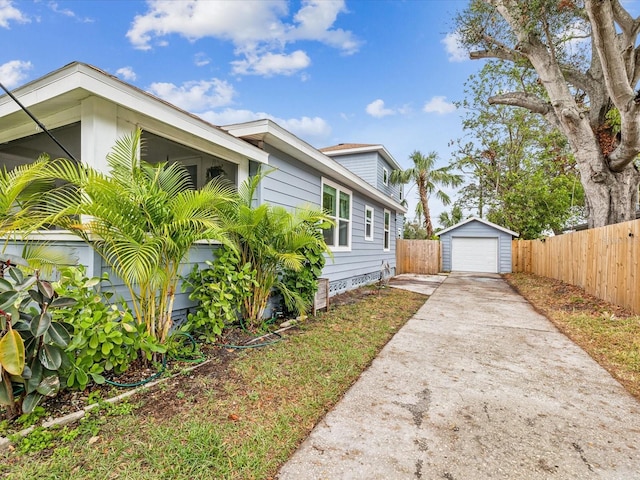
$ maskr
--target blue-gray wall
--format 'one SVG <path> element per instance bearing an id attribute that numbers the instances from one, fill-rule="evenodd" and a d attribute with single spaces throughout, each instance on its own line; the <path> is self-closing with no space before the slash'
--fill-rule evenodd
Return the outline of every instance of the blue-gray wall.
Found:
<path id="1" fill-rule="evenodd" d="M 498 238 L 498 267 L 499 273 L 510 273 L 512 270 L 512 251 L 511 249 L 512 235 L 478 221 L 474 220 L 469 222 L 440 235 L 442 260 L 442 267 L 445 272 L 451 271 L 452 267 L 452 237 L 471 237 Z"/>
<path id="2" fill-rule="evenodd" d="M 393 168 L 383 157 L 376 152 L 366 152 L 364 153 L 357 153 L 345 155 L 336 155 L 330 157 L 385 194 L 390 196 L 395 200 L 400 202 L 400 186 L 389 183 L 386 186 L 383 181 L 383 169 L 386 168 L 390 176 Z"/>
<path id="3" fill-rule="evenodd" d="M 384 207 L 379 203 L 352 190 L 352 226 L 351 251 L 334 253 L 332 258 L 328 256 L 322 276 L 329 279 L 331 295 L 374 282 L 380 278 L 382 262 L 387 261 L 391 268 L 391 273 L 395 273 L 395 243 L 397 232 L 397 218 L 395 210 L 391 210 L 390 239 L 390 250 L 383 251 L 383 215 Z M 269 165 L 277 169 L 263 180 L 261 188 L 262 201 L 293 208 L 309 204 L 320 207 L 322 175 L 317 171 L 303 164 L 292 157 L 268 146 L 264 147 L 270 154 Z M 364 225 L 365 205 L 374 208 L 374 241 L 364 240 Z M 340 185 L 340 181 L 324 176 L 329 180 Z"/>
<path id="4" fill-rule="evenodd" d="M 104 272 L 108 273 L 110 281 L 102 283 L 101 290 L 113 293 L 112 301 L 117 302 L 122 301 L 130 301 L 131 297 L 128 290 L 121 279 L 115 275 L 112 271 L 94 251 L 91 246 L 79 239 L 77 240 L 55 240 L 47 243 L 48 250 L 63 252 L 69 256 L 70 261 L 69 265 L 84 265 L 87 269 L 87 277 L 101 276 Z M 204 268 L 206 260 L 213 260 L 216 245 L 198 244 L 192 247 L 186 260 L 181 266 L 181 275 L 186 276 L 192 269 L 195 263 Z M 174 302 L 174 320 L 180 320 L 185 318 L 188 311 L 198 303 L 188 299 L 189 292 L 182 292 L 182 284 L 180 280 Z M 5 248 L 5 253 L 22 256 L 25 241 L 19 240 L 8 242 Z M 55 280 L 59 278 L 58 272 L 54 271 L 48 280 Z M 62 267 L 67 265 L 58 265 Z"/>
<path id="5" fill-rule="evenodd" d="M 182 263 L 180 273 L 181 276 L 187 276 L 196 264 L 202 268 L 206 266 L 205 261 L 214 259 L 214 252 L 218 244 L 208 244 L 202 243 L 192 246 L 187 257 Z M 196 306 L 198 302 L 188 299 L 190 291 L 182 292 L 182 280 L 179 280 L 177 287 L 174 301 L 173 314 L 174 321 L 181 321 L 185 319 L 188 312 Z M 103 261 L 101 271 L 109 274 L 110 282 L 102 288 L 114 293 L 114 300 L 121 299 L 129 302 L 131 297 L 127 288 L 119 277 L 115 275 L 111 269 Z"/>

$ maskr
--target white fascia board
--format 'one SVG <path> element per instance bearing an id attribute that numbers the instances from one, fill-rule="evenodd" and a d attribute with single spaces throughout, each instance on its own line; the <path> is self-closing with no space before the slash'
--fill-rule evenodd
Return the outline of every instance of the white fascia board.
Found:
<path id="1" fill-rule="evenodd" d="M 70 102 L 91 95 L 96 95 L 125 108 L 155 119 L 216 144 L 224 148 L 261 163 L 268 163 L 268 154 L 254 146 L 225 132 L 219 128 L 150 94 L 106 74 L 86 64 L 73 63 L 16 90 L 14 94 L 26 108 L 78 90 L 77 95 L 72 94 Z M 10 114 L 20 109 L 7 94 L 6 98 L 0 98 L 0 117 Z M 86 96 L 80 93 L 86 91 Z"/>
<path id="2" fill-rule="evenodd" d="M 264 119 L 251 122 L 226 126 L 221 127 L 233 135 L 240 137 L 249 137 L 258 138 L 295 158 L 333 180 L 339 182 L 345 186 L 361 193 L 400 213 L 406 213 L 407 208 L 375 188 L 333 159 L 324 154 L 270 120 Z"/>
<path id="3" fill-rule="evenodd" d="M 439 236 L 450 231 L 458 228 L 470 222 L 477 221 L 491 227 L 511 235 L 515 237 L 519 237 L 519 234 L 506 228 L 493 223 L 484 219 L 477 217 L 470 217 L 467 219 L 462 221 L 457 224 L 447 228 L 435 234 Z"/>
<path id="4" fill-rule="evenodd" d="M 324 153 L 326 155 L 330 157 L 353 154 L 360 153 L 374 152 L 378 152 L 392 167 L 398 170 L 403 170 L 399 164 L 383 145 L 379 144 L 380 145 L 373 145 L 358 147 L 344 149 L 331 151 Z"/>

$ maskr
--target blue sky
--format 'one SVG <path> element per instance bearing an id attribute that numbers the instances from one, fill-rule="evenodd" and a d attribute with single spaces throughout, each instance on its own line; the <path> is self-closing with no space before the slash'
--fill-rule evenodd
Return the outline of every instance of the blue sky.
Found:
<path id="1" fill-rule="evenodd" d="M 442 164 L 447 164 L 451 153 L 450 141 L 462 136 L 460 113 L 451 102 L 463 99 L 463 82 L 483 65 L 469 60 L 456 49 L 451 34 L 454 14 L 468 3 L 463 0 L 351 0 L 255 1 L 191 0 L 165 1 L 93 0 L 54 1 L 0 0 L 0 74 L 0 82 L 12 89 L 76 60 L 91 64 L 219 125 L 268 117 L 317 148 L 342 143 L 382 143 L 404 168 L 410 166 L 409 156 L 413 150 L 438 152 Z M 414 188 L 408 196 L 412 210 L 417 194 Z M 435 216 L 444 209 L 432 199 Z"/>

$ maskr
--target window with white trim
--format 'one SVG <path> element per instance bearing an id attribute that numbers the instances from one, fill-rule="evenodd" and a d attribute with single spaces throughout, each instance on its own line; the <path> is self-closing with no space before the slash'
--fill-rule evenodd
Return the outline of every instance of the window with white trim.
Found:
<path id="1" fill-rule="evenodd" d="M 365 206 L 365 240 L 370 241 L 374 241 L 374 208 L 369 206 Z"/>
<path id="2" fill-rule="evenodd" d="M 383 167 L 383 183 L 384 185 L 388 185 L 389 181 L 389 172 L 387 168 Z"/>
<path id="3" fill-rule="evenodd" d="M 322 184 L 322 207 L 327 214 L 334 222 L 333 226 L 323 231 L 325 243 L 334 251 L 349 251 L 351 248 L 351 215 L 352 195 L 350 191 L 343 188 L 338 185 L 323 179 Z"/>
<path id="4" fill-rule="evenodd" d="M 390 251 L 390 230 L 391 216 L 390 211 L 385 209 L 384 212 L 384 240 L 383 251 Z"/>

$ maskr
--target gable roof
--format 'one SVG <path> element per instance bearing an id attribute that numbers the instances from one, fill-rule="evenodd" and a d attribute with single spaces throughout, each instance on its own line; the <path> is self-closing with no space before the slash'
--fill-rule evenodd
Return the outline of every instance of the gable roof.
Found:
<path id="1" fill-rule="evenodd" d="M 48 118 L 47 127 L 51 129 L 69 122 L 69 117 L 81 115 L 79 110 L 83 100 L 93 96 L 102 98 L 119 106 L 201 138 L 220 149 L 237 156 L 242 156 L 265 164 L 268 156 L 265 152 L 250 144 L 229 134 L 220 128 L 145 91 L 123 81 L 94 66 L 79 62 L 72 62 L 57 70 L 11 91 L 40 121 Z M 33 123 L 15 102 L 6 94 L 0 97 L 0 142 L 6 142 L 32 134 L 34 130 Z"/>
<path id="2" fill-rule="evenodd" d="M 493 228 L 516 237 L 519 237 L 519 234 L 515 232 L 505 228 L 481 218 L 475 217 L 471 217 L 459 223 L 436 233 L 437 237 L 443 234 L 456 229 L 468 223 L 476 221 Z"/>
<path id="3" fill-rule="evenodd" d="M 356 149 L 366 147 L 372 147 L 376 144 L 368 144 L 346 143 L 341 143 L 336 145 L 327 147 L 320 148 L 319 151 L 324 153 L 336 151 L 341 150 L 352 149 Z"/>
<path id="4" fill-rule="evenodd" d="M 382 144 L 368 144 L 346 143 L 341 143 L 336 145 L 322 148 L 319 151 L 331 157 L 343 155 L 347 155 L 361 153 L 377 152 L 382 157 L 395 169 L 402 170 L 402 168 L 399 164 Z"/>
<path id="5" fill-rule="evenodd" d="M 396 200 L 372 186 L 338 162 L 297 137 L 271 120 L 264 119 L 249 122 L 224 126 L 222 128 L 226 130 L 231 134 L 250 141 L 262 141 L 293 157 L 323 174 L 353 190 L 357 191 L 377 200 L 384 205 L 402 213 L 406 213 L 407 209 Z"/>

